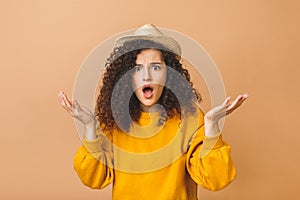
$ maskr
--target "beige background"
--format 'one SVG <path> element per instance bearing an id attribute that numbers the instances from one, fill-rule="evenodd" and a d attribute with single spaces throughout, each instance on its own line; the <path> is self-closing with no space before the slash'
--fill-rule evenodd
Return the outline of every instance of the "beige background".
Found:
<path id="1" fill-rule="evenodd" d="M 1 90 L 0 118 L 2 129 L 0 144 L 1 151 L 0 172 L 0 199 L 90 199 L 110 199 L 110 188 L 103 190 L 92 190 L 82 185 L 73 169 L 73 157 L 80 143 L 72 118 L 61 108 L 57 100 L 58 90 L 62 90 L 71 95 L 77 71 L 89 52 L 98 44 L 112 35 L 137 27 L 145 23 L 152 23 L 158 26 L 177 30 L 193 38 L 205 48 L 218 66 L 223 78 L 227 94 L 234 97 L 240 93 L 248 91 L 250 97 L 247 102 L 226 120 L 224 131 L 224 138 L 232 147 L 232 152 L 238 175 L 234 182 L 222 191 L 212 192 L 199 188 L 199 199 L 212 200 L 218 199 L 222 200 L 257 199 L 265 200 L 299 199 L 300 180 L 299 165 L 300 161 L 299 110 L 300 95 L 298 87 L 300 71 L 299 44 L 300 46 L 299 11 L 299 1 L 261 0 L 178 1 L 168 0 L 88 1 L 68 0 L 58 1 L 19 0 L 21 1 L 1 1 L 0 9 L 1 35 L 0 39 L 1 65 L 0 92 Z M 205 99 L 203 108 L 206 112 L 208 99 L 203 91 Z"/>

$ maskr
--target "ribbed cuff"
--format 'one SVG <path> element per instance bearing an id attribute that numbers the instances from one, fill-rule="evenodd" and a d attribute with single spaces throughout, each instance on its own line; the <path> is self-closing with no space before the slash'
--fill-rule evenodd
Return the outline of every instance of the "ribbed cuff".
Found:
<path id="1" fill-rule="evenodd" d="M 200 158 L 203 158 L 207 156 L 212 149 L 215 149 L 220 147 L 224 145 L 224 143 L 222 139 L 222 132 L 221 132 L 216 135 L 211 137 L 209 137 L 205 136 L 203 142 L 202 146 L 200 150 Z"/>
<path id="2" fill-rule="evenodd" d="M 89 152 L 89 153 L 93 154 L 96 153 L 101 152 L 101 144 L 99 136 L 94 140 L 86 140 L 83 136 L 82 138 L 82 142 L 85 147 Z"/>

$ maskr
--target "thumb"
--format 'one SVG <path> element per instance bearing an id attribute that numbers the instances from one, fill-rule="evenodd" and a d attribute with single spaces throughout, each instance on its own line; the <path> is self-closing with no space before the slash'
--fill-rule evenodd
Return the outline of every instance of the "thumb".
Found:
<path id="1" fill-rule="evenodd" d="M 224 108 L 228 103 L 231 98 L 230 96 L 228 97 L 227 97 L 223 103 Z"/>
<path id="2" fill-rule="evenodd" d="M 72 104 L 73 102 L 74 107 L 80 109 L 81 108 L 79 104 L 76 99 L 72 99 Z"/>

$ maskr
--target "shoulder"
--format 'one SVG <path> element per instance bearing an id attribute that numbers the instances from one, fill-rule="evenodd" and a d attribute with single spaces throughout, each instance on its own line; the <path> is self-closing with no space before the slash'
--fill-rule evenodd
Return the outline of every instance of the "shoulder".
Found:
<path id="1" fill-rule="evenodd" d="M 201 122 L 201 119 L 203 122 L 204 117 L 204 113 L 200 107 L 200 105 L 196 103 L 193 103 L 192 109 L 194 110 L 188 114 L 187 113 L 187 118 L 190 119 L 198 118 Z"/>
<path id="2" fill-rule="evenodd" d="M 186 129 L 190 131 L 194 131 L 200 128 L 204 125 L 204 113 L 200 107 L 198 106 L 200 105 L 193 104 L 193 112 L 184 113 L 181 117 L 180 121 L 181 127 L 181 128 Z"/>

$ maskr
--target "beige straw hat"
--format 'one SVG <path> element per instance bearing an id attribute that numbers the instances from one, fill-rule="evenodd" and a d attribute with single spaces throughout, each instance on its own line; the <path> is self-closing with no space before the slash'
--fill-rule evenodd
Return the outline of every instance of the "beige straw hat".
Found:
<path id="1" fill-rule="evenodd" d="M 180 56 L 181 54 L 181 49 L 180 45 L 177 41 L 172 38 L 165 35 L 157 28 L 152 24 L 145 24 L 134 31 L 133 35 L 124 36 L 116 39 L 115 46 L 116 47 L 122 46 L 125 42 L 129 41 L 138 40 L 149 40 L 158 43 L 162 45 L 169 50 L 176 54 Z"/>

